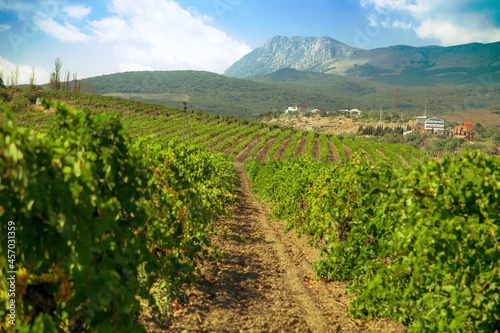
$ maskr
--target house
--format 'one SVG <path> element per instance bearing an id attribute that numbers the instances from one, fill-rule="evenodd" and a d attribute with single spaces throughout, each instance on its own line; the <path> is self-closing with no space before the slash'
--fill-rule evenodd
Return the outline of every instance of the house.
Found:
<path id="1" fill-rule="evenodd" d="M 472 132 L 473 123 L 469 121 L 465 121 L 463 127 L 464 125 L 464 129 L 468 132 Z"/>
<path id="2" fill-rule="evenodd" d="M 285 110 L 285 113 L 294 112 L 303 112 L 307 111 L 307 105 L 303 104 L 297 104 L 296 106 L 292 107 L 291 106 L 286 109 L 288 110 Z"/>
<path id="3" fill-rule="evenodd" d="M 433 133 L 442 134 L 444 133 L 445 120 L 440 118 L 434 117 L 425 120 L 424 129 L 425 131 L 429 131 Z"/>
<path id="4" fill-rule="evenodd" d="M 359 115 L 363 112 L 358 109 L 352 109 L 348 111 L 350 114 L 355 114 Z"/>
<path id="5" fill-rule="evenodd" d="M 307 111 L 307 105 L 303 104 L 298 104 L 296 105 L 297 111 L 302 112 L 303 112 Z"/>
<path id="6" fill-rule="evenodd" d="M 473 123 L 469 121 L 465 121 L 462 125 L 455 126 L 451 131 L 451 133 L 454 137 L 458 138 L 462 138 L 470 140 L 474 139 L 475 134 L 473 131 Z"/>
<path id="7" fill-rule="evenodd" d="M 324 110 L 317 108 L 315 108 L 311 110 L 311 113 L 315 114 L 318 113 L 320 113 Z"/>

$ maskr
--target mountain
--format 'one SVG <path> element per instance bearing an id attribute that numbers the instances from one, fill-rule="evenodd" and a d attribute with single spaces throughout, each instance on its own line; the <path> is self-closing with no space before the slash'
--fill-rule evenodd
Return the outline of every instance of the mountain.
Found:
<path id="1" fill-rule="evenodd" d="M 291 68 L 299 70 L 320 72 L 325 69 L 323 65 L 336 61 L 344 60 L 361 51 L 361 50 L 342 43 L 329 37 L 293 37 L 275 36 L 263 46 L 252 51 L 226 70 L 224 74 L 231 77 L 246 78 L 256 75 L 261 75 L 270 73 L 282 68 Z"/>
<path id="2" fill-rule="evenodd" d="M 446 84 L 450 85 L 465 84 L 475 84 L 485 86 L 500 83 L 500 42 L 487 44 L 475 43 L 446 47 L 435 46 L 415 47 L 402 45 L 366 50 L 355 48 L 337 41 L 328 37 L 286 37 L 278 36 L 273 38 L 261 47 L 254 50 L 239 60 L 226 70 L 224 74 L 231 77 L 248 78 L 270 73 L 282 68 L 290 68 L 365 79 L 391 84 L 410 86 Z"/>

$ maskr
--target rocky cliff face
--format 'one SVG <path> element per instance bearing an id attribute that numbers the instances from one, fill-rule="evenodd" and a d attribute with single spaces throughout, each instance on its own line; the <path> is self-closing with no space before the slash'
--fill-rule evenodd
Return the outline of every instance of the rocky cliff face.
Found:
<path id="1" fill-rule="evenodd" d="M 276 36 L 269 41 L 264 45 L 252 51 L 226 70 L 225 75 L 229 76 L 242 78 L 270 73 L 282 68 L 290 68 L 307 71 L 321 71 L 326 63 L 343 60 L 361 51 L 361 50 L 342 43 L 329 37 L 290 37 Z"/>

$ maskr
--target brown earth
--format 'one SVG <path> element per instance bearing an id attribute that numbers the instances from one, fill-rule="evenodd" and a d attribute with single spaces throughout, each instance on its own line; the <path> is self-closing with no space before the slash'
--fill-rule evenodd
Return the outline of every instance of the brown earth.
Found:
<path id="1" fill-rule="evenodd" d="M 293 156 L 296 157 L 302 156 L 304 154 L 304 150 L 306 145 L 306 136 L 302 136 L 298 143 L 297 144 L 295 151 Z"/>
<path id="2" fill-rule="evenodd" d="M 306 117 L 299 116 L 291 118 L 287 117 L 276 118 L 268 122 L 271 123 L 276 123 L 285 126 L 291 126 L 291 127 L 303 130 L 312 130 L 312 126 L 319 128 L 318 132 L 335 135 L 357 133 L 360 125 L 366 126 L 379 126 L 379 121 L 375 122 L 357 121 L 353 118 L 349 118 L 341 116 L 333 118 L 327 117 L 321 117 L 317 115 L 316 116 Z M 383 126 L 395 127 L 399 125 L 396 123 L 384 123 Z"/>
<path id="3" fill-rule="evenodd" d="M 246 159 L 250 151 L 262 138 L 262 136 L 259 136 L 256 138 L 239 152 L 235 157 L 235 161 L 240 162 L 244 162 Z"/>
<path id="4" fill-rule="evenodd" d="M 334 144 L 330 141 L 328 141 L 328 145 L 330 153 L 330 157 L 333 162 L 337 164 L 340 163 L 340 162 L 337 150 Z"/>
<path id="5" fill-rule="evenodd" d="M 332 118 L 328 117 L 321 117 L 317 115 L 309 117 L 304 117 L 300 115 L 296 117 L 281 117 L 270 120 L 269 123 L 275 123 L 304 130 L 311 130 L 313 126 L 319 128 L 318 131 L 327 134 L 332 134 L 337 135 L 355 133 L 358 131 L 360 124 L 364 127 L 371 126 L 375 127 L 379 125 L 379 121 L 372 121 L 356 120 L 356 118 L 349 118 L 342 116 Z M 453 112 L 429 116 L 436 116 L 444 119 L 448 122 L 462 123 L 465 121 L 471 121 L 474 123 L 480 123 L 484 126 L 490 125 L 495 126 L 500 126 L 500 107 L 495 108 L 491 108 L 470 110 L 457 112 Z M 384 121 L 383 126 L 395 127 L 402 125 L 397 123 L 385 123 Z M 414 125 L 414 120 L 404 124 L 402 126 L 410 125 Z"/>
<path id="6" fill-rule="evenodd" d="M 490 108 L 488 109 L 482 109 L 465 111 L 455 112 L 444 114 L 442 116 L 446 121 L 450 121 L 459 123 L 463 123 L 465 121 L 471 121 L 474 123 L 480 123 L 484 126 L 492 125 L 495 126 L 500 126 L 500 108 Z"/>
<path id="7" fill-rule="evenodd" d="M 313 150 L 313 158 L 317 159 L 319 160 L 321 156 L 320 146 L 319 139 L 317 138 L 314 139 Z"/>
<path id="8" fill-rule="evenodd" d="M 272 138 L 266 142 L 263 148 L 257 153 L 256 158 L 258 161 L 263 162 L 265 159 L 270 148 L 276 139 L 277 138 Z"/>
<path id="9" fill-rule="evenodd" d="M 273 159 L 280 159 L 283 155 L 287 148 L 291 140 L 292 139 L 287 139 L 283 141 L 282 142 L 279 148 L 276 152 L 274 156 L 269 156 L 269 158 Z"/>
<path id="10" fill-rule="evenodd" d="M 347 156 L 348 161 L 351 161 L 352 157 L 352 152 L 351 148 L 346 145 L 344 145 L 344 150 Z"/>
<path id="11" fill-rule="evenodd" d="M 350 299 L 346 294 L 344 284 L 324 281 L 315 279 L 311 264 L 321 256 L 319 250 L 309 247 L 307 239 L 296 239 L 291 232 L 285 235 L 283 225 L 270 219 L 266 208 L 260 204 L 250 189 L 250 183 L 240 163 L 237 168 L 241 178 L 241 185 L 238 192 L 239 198 L 232 217 L 223 222 L 230 231 L 225 238 L 220 235 L 214 236 L 213 241 L 226 255 L 214 262 L 207 262 L 202 269 L 203 278 L 186 286 L 185 290 L 190 297 L 190 304 L 181 306 L 175 303 L 173 315 L 161 326 L 143 314 L 142 321 L 147 323 L 148 332 L 322 332 L 407 332 L 407 327 L 384 320 L 361 322 L 347 316 Z"/>

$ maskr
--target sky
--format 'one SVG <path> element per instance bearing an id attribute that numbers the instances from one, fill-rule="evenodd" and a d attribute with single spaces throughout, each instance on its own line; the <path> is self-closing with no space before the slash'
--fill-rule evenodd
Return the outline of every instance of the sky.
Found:
<path id="1" fill-rule="evenodd" d="M 127 71 L 146 70 L 203 70 L 220 73 L 253 49 L 261 46 L 274 36 L 328 36 L 352 46 L 367 49 L 397 45 L 423 46 L 428 45 L 448 46 L 476 42 L 486 43 L 500 41 L 500 1 L 494 0 L 112 0 L 0 0 L 0 69 L 6 82 L 18 67 L 20 84 L 28 82 L 31 72 L 35 71 L 36 84 L 47 83 L 57 57 L 61 58 L 63 72 L 68 71 L 82 78 Z"/>

